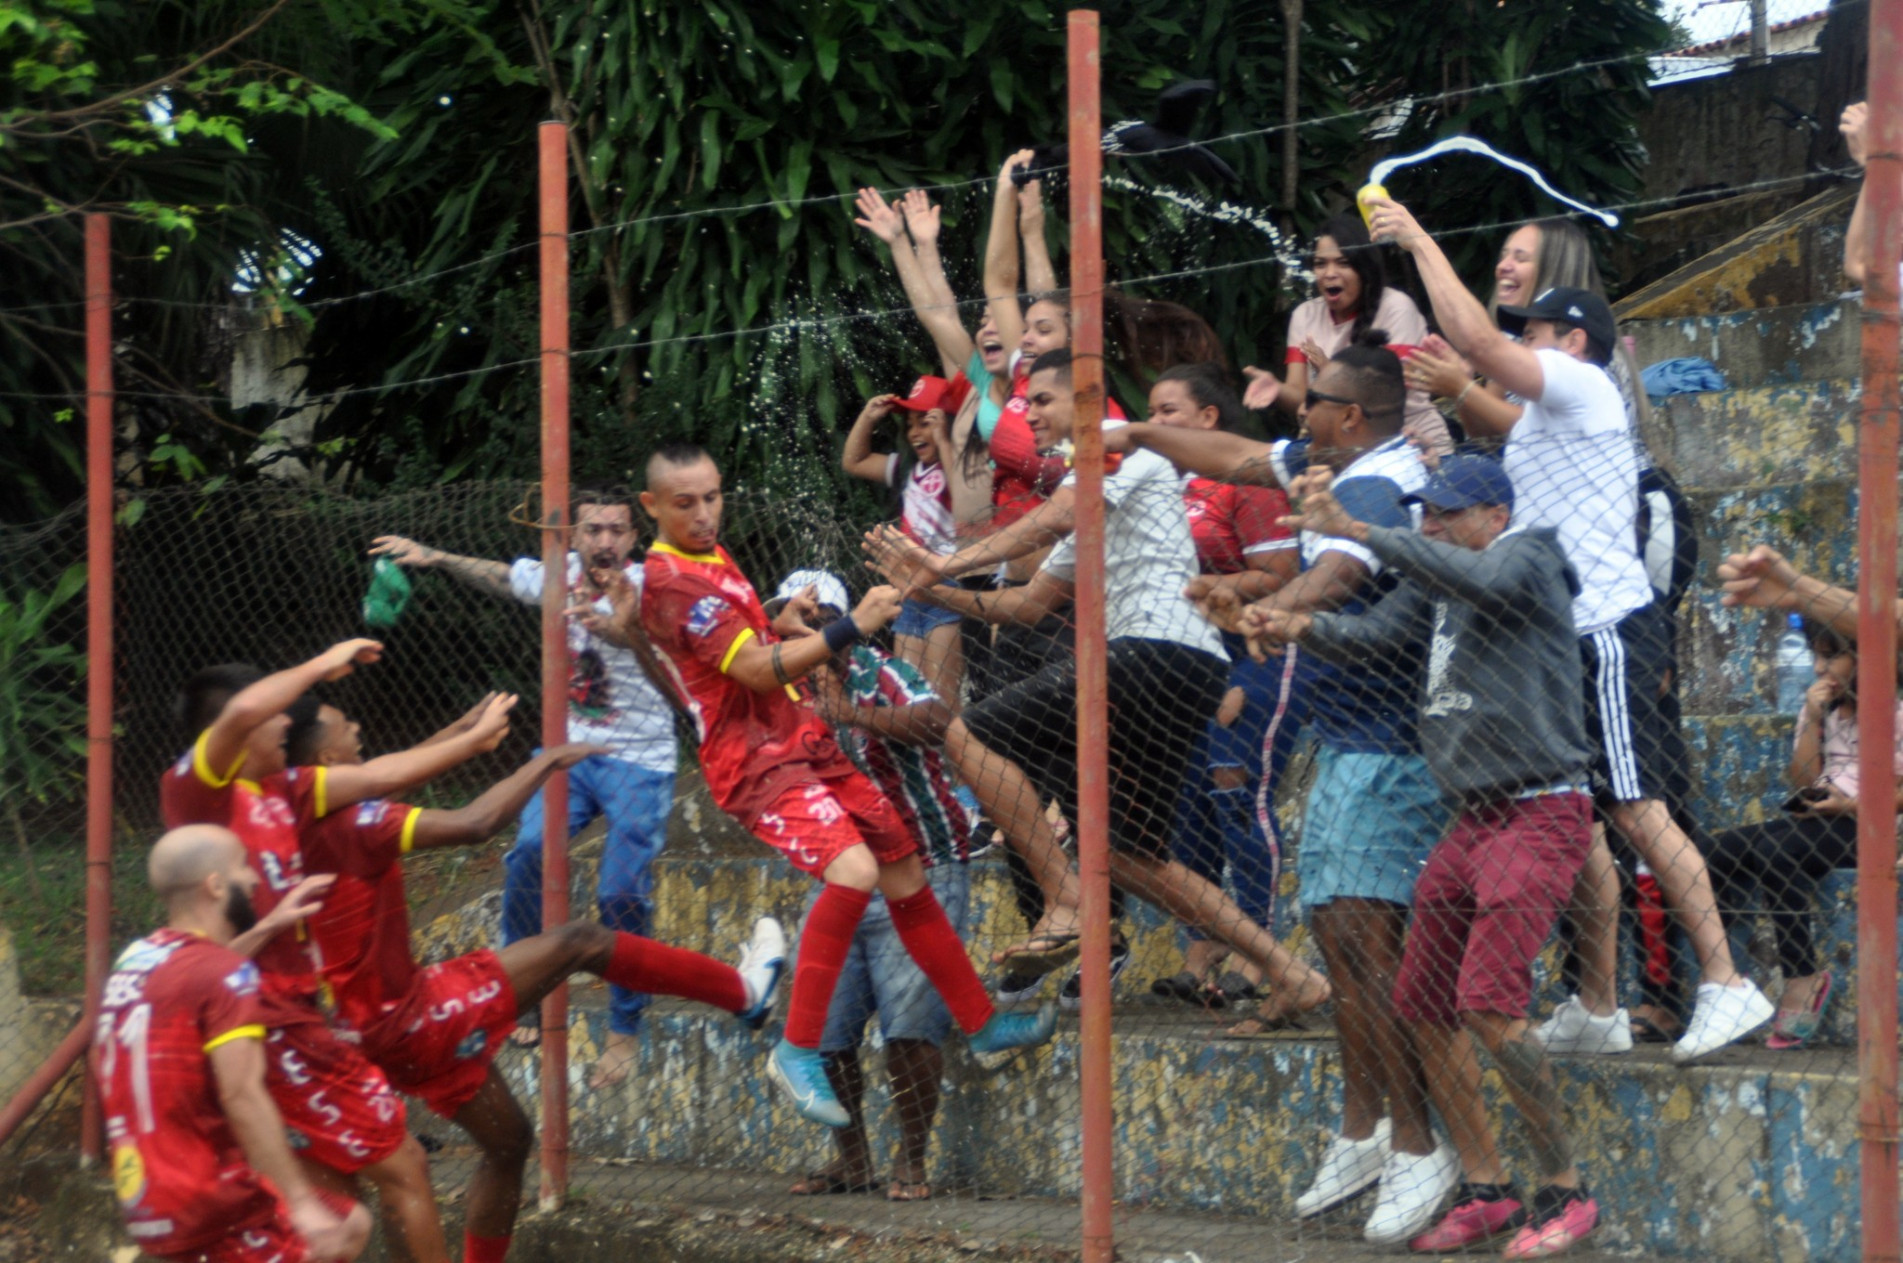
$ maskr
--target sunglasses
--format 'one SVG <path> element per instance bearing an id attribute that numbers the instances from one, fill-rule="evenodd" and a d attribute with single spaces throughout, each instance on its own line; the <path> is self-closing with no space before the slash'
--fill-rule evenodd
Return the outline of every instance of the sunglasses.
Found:
<path id="1" fill-rule="evenodd" d="M 1304 401 L 1306 408 L 1313 409 L 1318 403 L 1325 402 L 1337 404 L 1345 407 L 1358 405 L 1357 401 L 1311 389 L 1306 392 Z"/>

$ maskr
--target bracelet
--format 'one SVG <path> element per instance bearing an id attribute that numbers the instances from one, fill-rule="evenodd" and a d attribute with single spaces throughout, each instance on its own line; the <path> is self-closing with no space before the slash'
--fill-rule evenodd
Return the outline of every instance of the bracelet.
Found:
<path id="1" fill-rule="evenodd" d="M 790 687 L 793 682 L 786 672 L 782 659 L 783 643 L 774 643 L 770 657 L 771 667 L 777 681 L 783 686 Z"/>
<path id="2" fill-rule="evenodd" d="M 1457 411 L 1462 405 L 1468 393 L 1478 384 L 1480 379 L 1476 377 L 1470 380 L 1454 398 L 1454 406 Z"/>
<path id="3" fill-rule="evenodd" d="M 822 633 L 822 637 L 831 653 L 837 654 L 859 641 L 863 635 L 858 626 L 850 616 L 843 616 L 826 626 Z"/>

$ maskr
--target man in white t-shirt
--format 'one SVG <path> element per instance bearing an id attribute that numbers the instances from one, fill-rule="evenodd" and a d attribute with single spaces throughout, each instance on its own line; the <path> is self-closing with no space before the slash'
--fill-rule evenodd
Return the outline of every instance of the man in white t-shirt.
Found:
<path id="1" fill-rule="evenodd" d="M 672 807 L 677 750 L 672 707 L 656 681 L 665 678 L 646 643 L 632 643 L 615 630 L 608 601 L 590 581 L 588 571 L 620 569 L 638 589 L 643 581 L 642 568 L 630 560 L 636 541 L 632 512 L 626 497 L 599 491 L 577 491 L 574 502 L 573 550 L 567 556 L 569 682 L 568 741 L 607 746 L 613 753 L 584 760 L 568 773 L 568 830 L 571 837 L 599 817 L 607 817 L 608 832 L 600 870 L 598 906 L 603 924 L 626 933 L 647 935 L 652 911 L 652 861 L 662 848 Z M 370 550 L 405 566 L 440 569 L 481 592 L 535 606 L 541 603 L 544 563 L 526 556 L 511 563 L 451 554 L 400 536 L 380 536 Z M 503 944 L 542 933 L 543 794 L 538 792 L 522 814 L 515 844 L 505 857 Z M 636 1038 L 647 995 L 611 987 L 610 1033 L 590 1083 L 607 1087 L 625 1079 L 638 1046 Z"/>
<path id="2" fill-rule="evenodd" d="M 1664 722 L 1659 705 L 1671 654 L 1669 617 L 1654 597 L 1635 543 L 1639 463 L 1616 385 L 1606 370 L 1617 343 L 1617 327 L 1605 300 L 1583 289 L 1549 288 L 1524 307 L 1501 307 L 1496 328 L 1440 249 L 1404 207 L 1384 197 L 1369 202 L 1373 232 L 1413 254 L 1446 339 L 1483 374 L 1501 383 L 1524 409 L 1508 427 L 1503 462 L 1515 489 L 1519 527 L 1553 527 L 1582 584 L 1573 609 L 1586 675 L 1589 736 L 1597 748 L 1592 778 L 1599 811 L 1633 844 L 1655 875 L 1695 946 L 1703 973 L 1695 1010 L 1674 1050 L 1674 1059 L 1687 1062 L 1734 1042 L 1771 1019 L 1773 1005 L 1733 964 L 1703 855 L 1673 820 L 1664 799 Z M 1585 932 L 1599 943 L 1587 983 L 1538 1032 L 1550 1051 L 1626 1051 L 1633 1042 L 1629 1022 L 1612 991 L 1617 957 L 1610 949 L 1617 888 L 1609 853 L 1601 839 L 1589 859 L 1575 901 L 1599 914 Z"/>
<path id="3" fill-rule="evenodd" d="M 1104 549 L 1111 875 L 1116 885 L 1159 906 L 1259 964 L 1269 982 L 1297 1008 L 1325 1003 L 1329 985 L 1252 921 L 1218 887 L 1171 858 L 1175 792 L 1184 779 L 1191 750 L 1221 701 L 1230 668 L 1220 637 L 1184 592 L 1199 570 L 1183 496 L 1184 479 L 1167 459 L 1141 451 L 1106 459 Z M 1076 664 L 1068 656 L 968 706 L 946 731 L 945 752 L 1014 849 L 1024 856 L 1046 899 L 1043 914 L 1027 941 L 998 955 L 997 962 L 1026 973 L 1048 972 L 1078 955 L 1079 884 L 1039 804 L 1055 796 L 1074 820 L 1077 778 Z M 1075 476 L 1032 513 L 948 557 L 935 555 L 888 528 L 868 536 L 868 550 L 893 581 L 916 596 L 988 621 L 1031 623 L 1072 600 L 1075 581 Z M 1067 446 L 1072 434 L 1071 353 L 1061 348 L 1038 357 L 1028 378 L 1028 418 L 1041 448 Z M 1029 584 L 975 592 L 942 583 L 942 579 L 1054 546 Z"/>

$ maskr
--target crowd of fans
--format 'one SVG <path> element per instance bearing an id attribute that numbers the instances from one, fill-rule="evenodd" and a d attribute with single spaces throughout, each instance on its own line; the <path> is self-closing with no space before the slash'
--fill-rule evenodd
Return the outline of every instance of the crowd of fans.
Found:
<path id="1" fill-rule="evenodd" d="M 712 456 L 688 444 L 653 453 L 639 500 L 656 542 L 638 559 L 635 505 L 605 490 L 578 492 L 568 570 L 569 737 L 457 811 L 392 801 L 502 739 L 514 698 L 490 696 L 423 746 L 366 761 L 357 725 L 311 690 L 381 653 L 356 640 L 274 675 L 234 663 L 201 671 L 182 692 L 189 746 L 160 786 L 168 832 L 150 856 L 170 925 L 127 949 L 111 976 L 95 1042 L 119 1195 L 141 1248 L 167 1258 L 352 1257 L 366 1237 L 358 1180 L 374 1183 L 392 1241 L 423 1263 L 449 1256 L 400 1091 L 457 1123 L 476 1143 L 463 1258 L 498 1263 L 507 1252 L 533 1130 L 492 1062 L 506 1042 L 535 1043 L 538 1000 L 576 971 L 613 984 L 609 1035 L 589 1082 L 608 1090 L 634 1073 L 647 997 L 677 995 L 764 1025 L 786 971 L 785 1024 L 765 1066 L 799 1114 L 834 1130 L 836 1156 L 790 1191 L 932 1197 L 927 1152 L 952 1025 L 982 1058 L 1049 1040 L 1058 1004 L 1082 995 L 1080 881 L 1068 848 L 1079 792 L 1072 315 L 1046 246 L 1042 191 L 1025 150 L 1003 164 L 984 250 L 982 318 L 968 331 L 939 255 L 940 216 L 925 194 L 858 193 L 858 222 L 884 245 L 938 357 L 907 391 L 868 400 L 844 441 L 844 469 L 893 493 L 897 521 L 865 535 L 866 590 L 825 569 L 774 577 L 767 602 L 722 546 L 723 480 Z M 1281 373 L 1245 366 L 1239 395 L 1213 328 L 1181 305 L 1106 294 L 1108 358 L 1148 393 L 1142 422 L 1106 401 L 1103 545 L 1113 917 L 1128 894 L 1169 912 L 1188 934 L 1181 970 L 1150 988 L 1172 1002 L 1245 1011 L 1233 1034 L 1308 1027 L 1331 1010 L 1342 1066 L 1342 1115 L 1294 1209 L 1315 1216 L 1375 1187 L 1367 1239 L 1437 1253 L 1504 1236 L 1507 1258 L 1554 1256 L 1591 1234 L 1602 1215 L 1570 1140 L 1549 1058 L 1622 1052 L 1655 1038 L 1686 1064 L 1768 1028 L 1770 1049 L 1814 1041 L 1834 984 L 1810 933 L 1812 884 L 1856 857 L 1855 601 L 1758 545 L 1719 566 L 1727 603 L 1803 613 L 1817 671 L 1798 718 L 1784 816 L 1709 834 L 1693 818 L 1677 709 L 1676 610 L 1692 578 L 1690 510 L 1642 441 L 1647 403 L 1582 232 L 1568 220 L 1536 220 L 1507 236 L 1484 304 L 1403 204 L 1378 196 L 1321 226 L 1310 261 L 1317 293 L 1292 315 Z M 761 917 L 734 966 L 650 940 L 653 870 L 674 798 L 676 720 L 693 732 L 707 786 L 722 809 L 816 882 L 791 956 L 778 921 Z M 512 821 L 500 947 L 422 969 L 411 954 L 400 861 L 413 850 L 485 841 Z M 606 817 L 598 923 L 540 924 L 542 785 L 566 771 L 569 831 Z M 995 846 L 1010 866 L 1024 930 L 981 977 L 966 950 L 973 856 Z M 384 535 L 371 552 L 533 605 L 549 580 L 538 560 L 483 560 Z M 1699 968 L 1689 1005 L 1671 982 L 1663 917 L 1643 917 L 1644 1008 L 1620 1006 L 1618 931 L 1626 883 L 1673 917 Z M 1772 917 L 1784 987 L 1776 1003 L 1738 970 L 1723 922 L 1756 887 Z M 877 1016 L 901 1140 L 883 1179 L 866 1130 L 865 1030 Z M 1531 1163 L 1515 1173 L 1481 1103 L 1481 1052 L 1503 1079 Z M 1563 922 L 1572 994 L 1551 1015 L 1533 1014 L 1535 957 Z M 1320 966 L 1277 934 L 1291 849 L 1295 894 Z M 1293 837 L 1279 816 L 1301 750 L 1311 771 Z M 1419 279 L 1424 311 L 1388 271 L 1403 253 Z M 1131 954 L 1116 935 L 1112 983 Z"/>

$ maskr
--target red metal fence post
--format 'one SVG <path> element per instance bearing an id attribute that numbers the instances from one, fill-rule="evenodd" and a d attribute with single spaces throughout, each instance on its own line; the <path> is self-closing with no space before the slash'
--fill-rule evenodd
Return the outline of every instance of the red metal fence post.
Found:
<path id="1" fill-rule="evenodd" d="M 1858 688 L 1859 768 L 1865 786 L 1887 786 L 1893 777 L 1897 569 L 1899 403 L 1898 261 L 1903 252 L 1903 87 L 1897 76 L 1898 57 L 1903 57 L 1903 0 L 1873 0 L 1870 13 L 1868 138 L 1865 197 L 1871 221 L 1862 312 L 1862 418 L 1859 455 L 1859 623 Z M 1858 812 L 1858 977 L 1862 1258 L 1889 1263 L 1899 1260 L 1898 1151 L 1898 1027 L 1896 817 L 1887 810 Z"/>
<path id="2" fill-rule="evenodd" d="M 113 380 L 111 321 L 110 220 L 104 213 L 89 213 L 84 217 L 87 386 L 87 522 L 88 526 L 87 751 L 85 1014 L 88 1031 L 110 965 L 114 699 L 113 634 Z M 103 1151 L 103 1127 L 98 1087 L 88 1073 L 83 1094 L 81 1148 L 82 1163 L 97 1162 Z"/>
<path id="3" fill-rule="evenodd" d="M 1103 466 L 1102 426 L 1104 403 L 1101 178 L 1102 172 L 1098 13 L 1077 9 L 1068 14 L 1069 180 L 1076 501 L 1076 638 L 1079 784 L 1078 791 L 1078 858 L 1082 890 L 1081 1100 L 1082 1112 L 1082 1263 L 1110 1263 L 1113 1258 L 1113 1093 L 1111 1063 L 1110 894 L 1108 824 Z"/>
<path id="4" fill-rule="evenodd" d="M 542 597 L 542 745 L 549 749 L 566 741 L 568 665 L 565 621 L 569 499 L 569 284 L 567 127 L 557 121 L 539 125 L 540 250 L 541 432 L 544 583 Z M 544 1000 L 542 1011 L 542 1129 L 539 1203 L 545 1211 L 559 1208 L 566 1196 L 568 1159 L 567 1060 L 568 987 L 563 983 Z M 543 926 L 563 925 L 569 917 L 569 874 L 566 773 L 556 773 L 544 789 Z"/>

